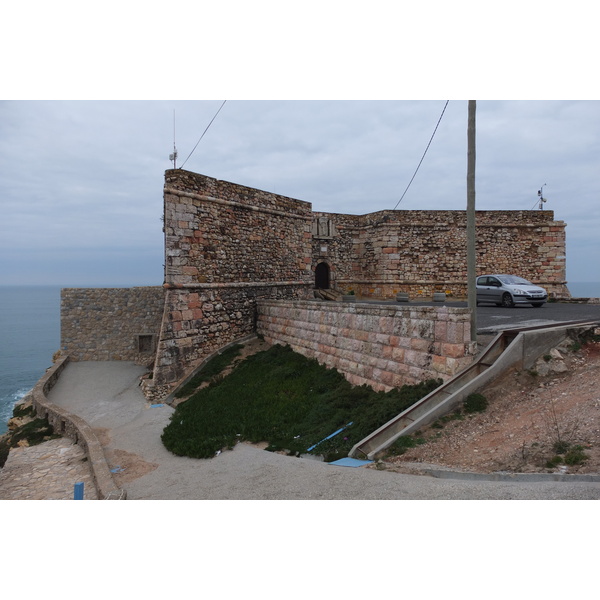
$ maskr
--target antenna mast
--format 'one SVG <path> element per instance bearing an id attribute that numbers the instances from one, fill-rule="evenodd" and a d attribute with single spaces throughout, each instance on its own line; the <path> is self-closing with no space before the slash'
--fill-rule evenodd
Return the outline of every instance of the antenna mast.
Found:
<path id="1" fill-rule="evenodd" d="M 539 210 L 543 210 L 543 205 L 547 200 L 547 199 L 543 197 L 543 187 L 546 186 L 546 183 L 541 186 L 542 187 L 538 190 L 539 204 Z"/>
<path id="2" fill-rule="evenodd" d="M 169 155 L 169 160 L 173 161 L 173 168 L 176 169 L 177 151 L 175 141 L 175 109 L 173 112 L 173 146 L 174 150 L 172 154 Z"/>

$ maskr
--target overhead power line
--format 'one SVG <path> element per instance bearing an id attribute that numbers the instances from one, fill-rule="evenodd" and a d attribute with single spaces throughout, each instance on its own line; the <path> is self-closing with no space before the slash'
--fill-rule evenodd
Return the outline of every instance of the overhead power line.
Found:
<path id="1" fill-rule="evenodd" d="M 420 167 L 431 144 L 440 123 L 449 102 L 447 100 L 440 116 L 432 135 L 420 161 L 413 175 L 400 199 L 395 206 L 393 210 L 397 210 L 396 209 L 406 194 L 416 175 Z"/>
<path id="2" fill-rule="evenodd" d="M 204 136 L 219 113 L 227 101 L 225 99 L 221 105 L 202 134 L 200 137 L 198 141 L 190 153 L 183 163 L 179 168 L 181 169 L 189 159 Z"/>

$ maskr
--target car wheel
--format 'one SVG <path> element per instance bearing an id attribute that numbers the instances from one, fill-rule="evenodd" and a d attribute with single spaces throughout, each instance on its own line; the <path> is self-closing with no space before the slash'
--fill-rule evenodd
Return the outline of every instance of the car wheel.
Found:
<path id="1" fill-rule="evenodd" d="M 513 307 L 514 303 L 512 297 L 510 293 L 507 292 L 503 294 L 502 299 L 502 306 L 505 307 Z"/>
<path id="2" fill-rule="evenodd" d="M 536 308 L 538 308 L 542 307 L 544 303 L 532 303 L 532 306 Z"/>

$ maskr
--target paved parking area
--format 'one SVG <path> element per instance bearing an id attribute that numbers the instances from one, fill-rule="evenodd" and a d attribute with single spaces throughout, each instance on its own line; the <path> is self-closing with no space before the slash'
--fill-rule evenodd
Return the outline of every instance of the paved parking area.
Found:
<path id="1" fill-rule="evenodd" d="M 484 305 L 477 307 L 477 329 L 479 334 L 491 332 L 512 327 L 523 327 L 557 323 L 560 322 L 582 320 L 600 320 L 600 304 L 581 304 L 556 302 L 544 304 L 541 308 L 535 308 L 529 305 L 510 308 L 497 307 L 492 305 Z M 383 301 L 369 300 L 369 302 L 400 306 L 444 306 L 460 308 L 467 308 L 467 301 L 448 301 L 441 303 L 412 301 L 408 303 L 399 303 L 395 301 Z"/>

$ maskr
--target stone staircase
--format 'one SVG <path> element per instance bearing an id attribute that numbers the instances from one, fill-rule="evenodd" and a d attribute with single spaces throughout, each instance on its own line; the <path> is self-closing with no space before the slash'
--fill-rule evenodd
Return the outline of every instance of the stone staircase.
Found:
<path id="1" fill-rule="evenodd" d="M 338 290 L 330 288 L 328 289 L 322 289 L 318 288 L 314 290 L 314 294 L 315 298 L 318 298 L 329 301 L 342 301 L 343 294 Z"/>

